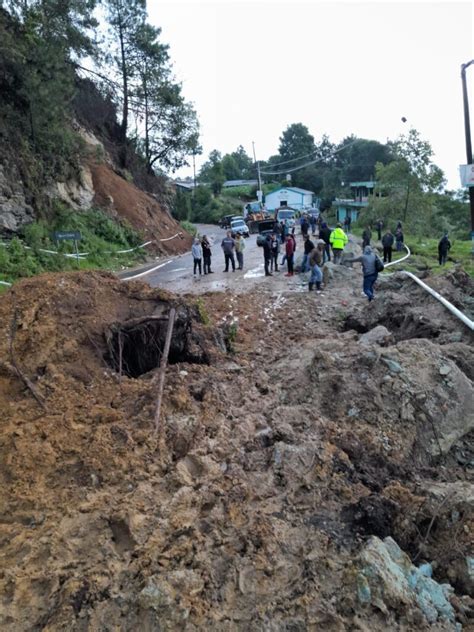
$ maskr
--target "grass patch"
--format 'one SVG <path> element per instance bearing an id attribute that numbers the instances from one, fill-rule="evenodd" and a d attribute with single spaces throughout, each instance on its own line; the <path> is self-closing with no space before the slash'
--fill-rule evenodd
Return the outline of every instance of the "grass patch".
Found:
<path id="1" fill-rule="evenodd" d="M 181 222 L 180 220 L 180 226 L 189 233 L 193 236 L 196 236 L 198 232 L 196 226 L 191 222 L 186 220 L 182 220 Z"/>
<path id="2" fill-rule="evenodd" d="M 209 314 L 204 304 L 204 300 L 200 297 L 197 301 L 197 307 L 199 315 L 200 318 L 202 323 L 207 326 L 211 322 Z"/>
<path id="3" fill-rule="evenodd" d="M 48 271 L 52 272 L 72 270 L 105 269 L 119 269 L 133 265 L 145 258 L 145 252 L 140 250 L 121 254 L 117 251 L 136 248 L 142 241 L 141 236 L 126 224 L 116 222 L 99 210 L 76 212 L 58 205 L 51 221 L 41 220 L 25 226 L 20 238 L 15 238 L 6 245 L 0 245 L 0 280 L 12 282 L 19 278 L 28 277 Z M 72 241 L 62 241 L 56 244 L 53 239 L 53 232 L 58 230 L 65 231 L 77 230 L 81 232 L 81 240 L 79 244 L 79 252 L 88 252 L 88 257 L 78 260 L 63 255 L 74 253 L 74 246 Z M 41 250 L 56 250 L 58 254 L 48 254 Z"/>
<path id="4" fill-rule="evenodd" d="M 456 265 L 461 265 L 464 270 L 470 275 L 474 275 L 474 262 L 471 255 L 471 240 L 465 240 L 451 239 L 451 248 L 448 255 L 448 260 L 445 266 L 439 266 L 438 259 L 438 245 L 439 239 L 423 238 L 407 238 L 407 244 L 412 253 L 411 265 L 415 265 L 415 268 L 428 268 L 434 274 L 440 274 L 452 268 Z"/>

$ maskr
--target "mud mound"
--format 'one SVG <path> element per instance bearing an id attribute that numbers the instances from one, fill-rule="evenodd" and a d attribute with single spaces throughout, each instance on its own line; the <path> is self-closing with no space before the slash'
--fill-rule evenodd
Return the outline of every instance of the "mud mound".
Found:
<path id="1" fill-rule="evenodd" d="M 392 333 L 395 340 L 404 340 L 418 338 L 436 339 L 440 344 L 461 341 L 474 343 L 474 335 L 466 328 L 458 328 L 456 318 L 450 315 L 442 305 L 421 288 L 401 274 L 395 274 L 388 277 L 380 277 L 378 298 L 374 302 L 372 309 L 355 310 L 345 318 L 343 326 L 345 330 L 354 330 L 360 333 L 368 332 L 378 325 L 384 326 Z M 447 277 L 431 277 L 427 280 L 428 284 L 469 317 L 474 319 L 474 282 L 461 270 L 457 270 Z"/>
<path id="2" fill-rule="evenodd" d="M 95 194 L 94 203 L 107 211 L 116 213 L 119 217 L 128 221 L 130 225 L 142 234 L 146 240 L 157 240 L 157 244 L 149 247 L 157 252 L 169 254 L 177 254 L 190 250 L 192 242 L 192 237 L 182 229 L 178 222 L 152 197 L 118 175 L 106 164 L 92 164 L 91 170 Z M 169 241 L 160 242 L 159 240 L 166 239 L 173 236 L 180 232 L 181 235 Z"/>
<path id="3" fill-rule="evenodd" d="M 1 511 L 0 588 L 4 597 L 0 620 L 1 628 L 13 632 L 35 630 L 245 630 L 449 630 L 456 630 L 453 617 L 432 623 L 415 601 L 390 600 L 389 586 L 372 604 L 359 597 L 359 557 L 375 535 L 394 538 L 417 566 L 425 560 L 433 563 L 434 581 L 450 581 L 457 591 L 452 600 L 458 621 L 468 626 L 471 617 L 467 566 L 473 525 L 469 487 L 472 383 L 463 367 L 472 366 L 472 349 L 462 342 L 443 345 L 425 340 L 387 341 L 386 335 L 362 342 L 356 331 L 340 332 L 341 312 L 348 288 L 336 286 L 327 298 L 310 294 L 273 294 L 264 286 L 237 298 L 230 293 L 203 295 L 197 304 L 135 283 L 122 284 L 108 274 L 74 273 L 22 281 L 0 300 L 0 403 L 3 413 L 0 443 Z M 172 305 L 179 316 L 166 379 L 160 437 L 153 435 L 153 415 L 156 399 L 155 366 L 162 349 L 164 321 Z M 7 348 L 15 310 L 18 318 L 13 347 L 19 366 L 47 405 L 44 411 L 12 369 Z M 455 546 L 446 548 L 450 528 L 454 528 Z"/>

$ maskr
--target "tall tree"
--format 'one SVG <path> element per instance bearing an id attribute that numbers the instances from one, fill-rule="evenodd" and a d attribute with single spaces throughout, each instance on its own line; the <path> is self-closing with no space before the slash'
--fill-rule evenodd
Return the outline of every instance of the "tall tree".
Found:
<path id="1" fill-rule="evenodd" d="M 139 39 L 139 31 L 143 28 L 146 18 L 146 0 L 105 0 L 106 4 L 108 21 L 112 44 L 112 56 L 117 71 L 121 79 L 122 89 L 122 114 L 120 126 L 120 141 L 122 146 L 121 161 L 125 166 L 127 159 L 127 149 L 126 145 L 129 122 L 131 80 L 136 74 L 136 46 Z"/>
<path id="2" fill-rule="evenodd" d="M 308 128 L 300 122 L 295 124 L 289 125 L 280 138 L 279 153 L 283 161 L 284 160 L 289 160 L 298 158 L 310 154 L 315 151 L 316 147 L 315 146 L 314 138 L 309 132 Z"/>
<path id="3" fill-rule="evenodd" d="M 368 211 L 368 216 L 372 214 L 378 214 L 390 219 L 401 219 L 409 225 L 412 230 L 427 232 L 432 224 L 436 205 L 436 196 L 444 184 L 444 174 L 432 161 L 433 152 L 429 142 L 422 140 L 417 130 L 410 130 L 409 135 L 400 137 L 392 144 L 395 155 L 395 160 L 386 165 L 379 162 L 376 166 L 376 192 L 378 196 L 373 199 Z"/>
<path id="4" fill-rule="evenodd" d="M 338 152 L 335 155 L 335 162 L 340 171 L 341 180 L 345 182 L 373 180 L 375 175 L 375 165 L 378 163 L 386 164 L 395 158 L 393 150 L 389 145 L 380 143 L 374 140 L 364 139 L 353 136 L 348 136 L 337 147 Z"/>
<path id="5" fill-rule="evenodd" d="M 135 78 L 130 91 L 139 119 L 143 122 L 144 132 L 144 152 L 148 171 L 152 173 L 155 163 L 173 170 L 187 163 L 186 157 L 198 149 L 199 128 L 196 114 L 191 104 L 187 103 L 182 94 L 181 86 L 173 80 L 167 46 L 159 42 L 160 29 L 144 23 L 136 31 L 131 54 L 131 67 Z"/>
<path id="6" fill-rule="evenodd" d="M 210 185 L 213 191 L 216 196 L 221 192 L 225 177 L 222 165 L 222 155 L 217 149 L 210 152 L 208 160 L 202 165 L 199 175 L 200 182 Z"/>

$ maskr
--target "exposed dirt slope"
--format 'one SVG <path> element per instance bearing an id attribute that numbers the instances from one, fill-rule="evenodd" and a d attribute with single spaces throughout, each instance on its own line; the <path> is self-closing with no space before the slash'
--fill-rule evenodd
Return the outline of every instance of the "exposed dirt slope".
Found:
<path id="1" fill-rule="evenodd" d="M 320 630 L 455 630 L 454 622 L 437 616 L 430 622 L 419 607 L 401 598 L 365 605 L 358 597 L 360 553 L 368 536 L 392 536 L 416 563 L 433 562 L 435 580 L 452 583 L 456 591 L 452 598 L 457 618 L 467 631 L 472 623 L 472 585 L 466 564 L 474 530 L 472 510 L 473 419 L 472 340 L 449 316 L 441 320 L 451 325 L 437 339 L 418 337 L 412 326 L 406 339 L 397 331 L 373 329 L 393 311 L 393 286 L 368 308 L 339 278 L 322 296 L 306 293 L 275 293 L 265 287 L 237 297 L 229 293 L 203 295 L 200 300 L 174 297 L 139 283 L 121 283 L 108 274 L 71 273 L 21 281 L 0 300 L 1 497 L 1 628 L 12 632 L 36 630 L 118 631 L 147 630 L 289 631 Z M 172 304 L 179 311 L 162 411 L 166 446 L 159 451 L 152 423 L 156 395 L 155 371 L 128 378 L 137 356 L 149 358 L 150 349 L 162 347 L 166 313 Z M 15 309 L 18 323 L 13 348 L 20 367 L 48 406 L 44 412 L 9 365 L 8 342 Z M 125 320 L 135 344 L 123 350 L 121 381 L 117 371 L 117 333 Z M 349 315 L 359 324 L 360 333 L 348 325 Z M 439 309 L 426 301 L 426 313 Z"/>
<path id="2" fill-rule="evenodd" d="M 170 254 L 178 254 L 191 249 L 192 237 L 182 229 L 177 221 L 152 197 L 114 172 L 108 164 L 92 164 L 90 167 L 92 175 L 94 193 L 94 204 L 111 212 L 115 212 L 119 217 L 128 221 L 130 225 L 144 235 L 145 240 L 157 240 L 156 244 L 150 247 L 154 251 Z M 169 241 L 158 241 L 171 237 L 181 232 L 181 235 Z"/>

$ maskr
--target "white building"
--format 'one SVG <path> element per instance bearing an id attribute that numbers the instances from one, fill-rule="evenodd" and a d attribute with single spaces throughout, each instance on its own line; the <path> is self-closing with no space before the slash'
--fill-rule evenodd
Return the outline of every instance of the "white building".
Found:
<path id="1" fill-rule="evenodd" d="M 265 206 L 268 211 L 273 211 L 278 208 L 286 206 L 298 210 L 311 207 L 313 204 L 314 192 L 295 187 L 282 187 L 274 191 L 265 195 Z"/>

